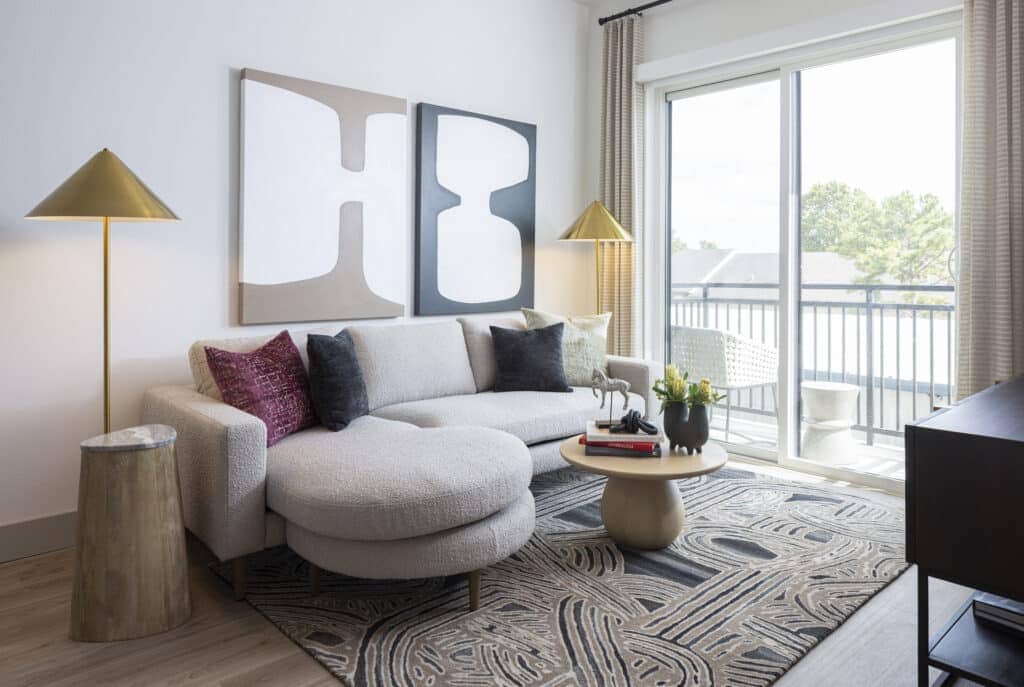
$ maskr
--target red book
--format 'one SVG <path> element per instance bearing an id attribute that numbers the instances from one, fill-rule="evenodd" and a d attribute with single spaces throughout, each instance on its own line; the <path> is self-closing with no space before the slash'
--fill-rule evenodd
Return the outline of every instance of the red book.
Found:
<path id="1" fill-rule="evenodd" d="M 652 452 L 658 444 L 657 440 L 648 442 L 623 440 L 621 441 L 589 441 L 582 434 L 579 438 L 579 444 L 586 446 L 594 446 L 635 451 Z"/>

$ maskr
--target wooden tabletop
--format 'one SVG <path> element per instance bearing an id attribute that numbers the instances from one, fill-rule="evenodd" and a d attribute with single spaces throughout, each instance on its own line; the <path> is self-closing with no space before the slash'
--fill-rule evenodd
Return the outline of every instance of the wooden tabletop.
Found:
<path id="1" fill-rule="evenodd" d="M 585 456 L 585 447 L 579 443 L 579 436 L 575 436 L 563 441 L 560 446 L 561 456 L 569 463 L 593 473 L 614 477 L 641 480 L 663 480 L 693 477 L 716 471 L 726 463 L 727 455 L 724 449 L 716 443 L 709 442 L 703 448 L 701 454 L 686 455 L 684 450 L 670 451 L 666 442 L 662 444 L 662 457 L 646 458 L 603 456 Z"/>

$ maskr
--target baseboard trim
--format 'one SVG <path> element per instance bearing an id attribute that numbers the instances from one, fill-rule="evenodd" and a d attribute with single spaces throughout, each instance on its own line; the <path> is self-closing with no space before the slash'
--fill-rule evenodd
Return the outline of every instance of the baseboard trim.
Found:
<path id="1" fill-rule="evenodd" d="M 71 511 L 56 515 L 0 526 L 0 563 L 36 555 L 73 546 L 76 530 L 77 512 Z"/>

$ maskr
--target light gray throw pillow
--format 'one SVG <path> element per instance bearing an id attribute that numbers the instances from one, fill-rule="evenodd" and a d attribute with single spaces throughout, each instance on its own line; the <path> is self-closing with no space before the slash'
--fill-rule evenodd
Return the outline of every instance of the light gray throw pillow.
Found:
<path id="1" fill-rule="evenodd" d="M 562 344 L 563 348 L 563 360 L 566 376 L 571 386 L 590 386 L 592 373 L 595 368 L 607 372 L 607 334 L 611 313 L 604 313 L 599 315 L 566 317 L 528 308 L 522 308 L 528 329 L 538 329 L 558 323 L 564 323 Z"/>

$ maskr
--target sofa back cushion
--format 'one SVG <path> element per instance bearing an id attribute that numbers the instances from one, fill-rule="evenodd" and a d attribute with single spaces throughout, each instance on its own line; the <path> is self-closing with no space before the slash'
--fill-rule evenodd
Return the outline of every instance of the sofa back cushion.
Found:
<path id="1" fill-rule="evenodd" d="M 452 395 L 475 393 L 476 389 L 462 328 L 455 319 L 425 323 L 384 325 L 354 325 L 346 328 L 352 338 L 365 381 L 370 411 L 391 404 Z"/>
<path id="2" fill-rule="evenodd" d="M 462 327 L 477 392 L 490 391 L 494 386 L 496 374 L 496 364 L 494 346 L 490 326 L 495 326 L 508 329 L 525 329 L 525 324 L 521 316 L 507 316 L 503 317 L 459 317 L 458 321 Z"/>

